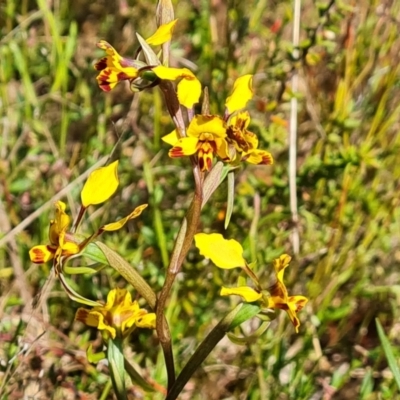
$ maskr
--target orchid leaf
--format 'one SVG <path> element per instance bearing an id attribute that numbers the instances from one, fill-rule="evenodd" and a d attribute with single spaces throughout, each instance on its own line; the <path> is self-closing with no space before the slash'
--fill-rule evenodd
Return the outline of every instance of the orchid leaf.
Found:
<path id="1" fill-rule="evenodd" d="M 140 373 L 136 370 L 134 366 L 132 365 L 125 359 L 124 362 L 124 366 L 126 371 L 130 377 L 133 383 L 139 386 L 144 390 L 147 392 L 154 392 L 155 390 L 153 386 L 142 377 Z"/>
<path id="2" fill-rule="evenodd" d="M 81 254 L 91 260 L 98 263 L 104 264 L 108 264 L 108 261 L 104 254 L 100 249 L 95 243 L 89 243 L 84 249 Z"/>
<path id="3" fill-rule="evenodd" d="M 260 311 L 262 309 L 258 306 L 253 304 L 244 304 L 243 302 L 242 306 L 237 313 L 233 319 L 229 326 L 229 330 L 231 330 L 246 321 L 252 318 L 257 315 Z"/>
<path id="4" fill-rule="evenodd" d="M 107 260 L 107 264 L 113 268 L 131 284 L 148 303 L 153 310 L 156 304 L 156 296 L 154 292 L 144 279 L 141 276 L 128 262 L 117 253 L 101 242 L 95 242 L 95 246 L 96 244 L 104 254 Z"/>

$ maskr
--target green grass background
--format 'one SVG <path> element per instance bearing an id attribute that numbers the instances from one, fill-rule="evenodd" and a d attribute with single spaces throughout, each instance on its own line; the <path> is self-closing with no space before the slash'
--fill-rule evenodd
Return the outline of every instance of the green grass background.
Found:
<path id="1" fill-rule="evenodd" d="M 288 170 L 288 126 L 291 96 L 297 96 L 299 106 L 297 176 L 301 249 L 285 276 L 290 293 L 307 295 L 311 301 L 300 314 L 302 324 L 298 335 L 283 312 L 260 339 L 241 346 L 222 341 L 183 391 L 181 399 L 400 399 L 394 377 L 380 344 L 374 319 L 379 319 L 389 339 L 395 359 L 399 356 L 400 178 L 400 38 L 400 1 L 302 2 L 300 61 L 292 58 L 293 3 L 289 1 L 255 0 L 174 1 L 178 21 L 172 44 L 172 64 L 191 68 L 210 92 L 211 110 L 219 114 L 237 76 L 254 73 L 255 97 L 248 107 L 252 117 L 251 130 L 259 136 L 261 148 L 270 149 L 276 161 L 273 167 L 244 166 L 236 175 L 236 194 L 232 221 L 227 231 L 222 230 L 227 190 L 223 184 L 203 212 L 200 230 L 219 233 L 242 242 L 247 260 L 257 261 L 256 272 L 268 287 L 273 279 L 271 260 L 284 252 L 293 255 L 290 238 L 292 227 L 289 205 Z M 113 157 L 120 158 L 120 189 L 110 202 L 90 211 L 81 232 L 92 232 L 102 224 L 125 215 L 140 203 L 149 202 L 150 208 L 121 232 L 104 235 L 102 240 L 136 266 L 156 291 L 160 289 L 173 242 L 194 187 L 188 159 L 172 160 L 167 157 L 168 148 L 159 138 L 174 129 L 157 88 L 134 96 L 124 83 L 108 94 L 99 91 L 92 62 L 104 54 L 94 45 L 100 38 L 112 43 L 121 54 L 133 55 L 137 47 L 135 31 L 148 38 L 155 30 L 155 1 L 130 1 L 3 0 L 0 7 L 0 398 L 13 400 L 30 395 L 37 399 L 112 399 L 106 365 L 93 366 L 87 362 L 85 352 L 89 342 L 101 351 L 100 336 L 72 320 L 78 305 L 72 303 L 58 285 L 50 286 L 38 311 L 32 312 L 31 301 L 50 275 L 50 265 L 37 266 L 30 263 L 27 250 L 35 244 L 46 243 L 54 196 L 72 182 L 62 199 L 76 216 L 83 173 L 111 152 L 122 135 Z M 192 249 L 175 287 L 168 309 L 178 372 L 203 338 L 235 301 L 218 297 L 220 285 L 235 285 L 235 272 L 217 270 Z M 133 334 L 126 352 L 150 381 L 165 385 L 166 377 L 155 335 L 150 331 Z M 70 283 L 84 296 L 103 300 L 110 288 L 125 282 L 108 268 L 93 276 L 73 276 Z M 290 92 L 290 80 L 294 67 L 299 71 L 300 83 L 299 93 Z M 143 398 L 139 388 L 131 388 L 131 398 Z M 243 327 L 247 333 L 256 327 L 254 320 Z M 146 399 L 164 398 L 157 394 L 143 394 Z"/>

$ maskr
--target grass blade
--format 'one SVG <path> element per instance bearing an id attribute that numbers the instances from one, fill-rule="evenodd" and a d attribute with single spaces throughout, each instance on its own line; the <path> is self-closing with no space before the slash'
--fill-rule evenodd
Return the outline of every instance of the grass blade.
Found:
<path id="1" fill-rule="evenodd" d="M 390 343 L 378 319 L 376 319 L 376 324 L 379 337 L 384 351 L 390 368 L 394 376 L 397 386 L 400 391 L 400 371 Z"/>

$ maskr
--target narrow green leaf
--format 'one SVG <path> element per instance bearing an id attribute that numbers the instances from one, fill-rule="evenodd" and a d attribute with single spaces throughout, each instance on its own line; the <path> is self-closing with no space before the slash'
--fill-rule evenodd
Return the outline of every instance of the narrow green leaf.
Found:
<path id="1" fill-rule="evenodd" d="M 125 375 L 124 358 L 122 346 L 122 339 L 117 337 L 116 339 L 110 338 L 107 344 L 107 358 L 109 363 L 109 367 L 111 378 L 116 396 L 118 400 L 127 400 L 127 395 L 125 387 Z"/>
<path id="2" fill-rule="evenodd" d="M 104 244 L 100 242 L 96 242 L 93 244 L 97 245 L 104 254 L 107 260 L 107 264 L 113 268 L 131 284 L 148 303 L 151 308 L 154 309 L 156 305 L 156 296 L 154 292 L 144 279 L 140 275 L 132 266 L 117 253 Z"/>
<path id="3" fill-rule="evenodd" d="M 133 383 L 139 386 L 144 390 L 148 392 L 153 392 L 155 391 L 154 387 L 149 384 L 133 366 L 125 359 L 124 365 L 126 371 L 129 375 Z"/>
<path id="4" fill-rule="evenodd" d="M 362 399 L 366 399 L 370 396 L 373 391 L 374 384 L 373 371 L 371 367 L 366 367 L 366 372 L 361 384 L 360 391 L 360 398 Z"/>
<path id="5" fill-rule="evenodd" d="M 207 176 L 204 182 L 203 189 L 203 193 L 202 208 L 205 205 L 213 193 L 221 183 L 223 180 L 223 171 L 224 167 L 223 163 L 219 161 L 211 170 Z"/>
<path id="6" fill-rule="evenodd" d="M 76 274 L 74 275 L 87 274 L 93 274 L 98 272 L 104 268 L 106 263 L 98 263 L 88 266 L 84 266 L 72 267 L 64 266 L 62 271 L 66 273 L 70 275 Z"/>
<path id="7" fill-rule="evenodd" d="M 400 390 L 400 371 L 390 343 L 378 319 L 376 319 L 376 324 L 379 337 L 385 354 L 390 368 L 392 372 L 397 385 L 399 390 Z"/>
<path id="8" fill-rule="evenodd" d="M 237 336 L 230 332 L 227 333 L 228 338 L 235 344 L 240 345 L 247 345 L 253 343 L 254 343 L 259 339 L 261 335 L 263 335 L 270 325 L 270 321 L 264 321 L 255 332 L 248 336 Z"/>
<path id="9" fill-rule="evenodd" d="M 16 69 L 20 74 L 22 79 L 24 94 L 24 96 L 28 103 L 35 107 L 39 106 L 37 95 L 36 97 L 36 92 L 29 73 L 29 68 L 26 57 L 25 58 L 20 48 L 15 41 L 11 41 L 9 45 L 10 50 L 13 54 L 14 64 Z"/>
<path id="10" fill-rule="evenodd" d="M 84 249 L 81 254 L 86 257 L 95 262 L 97 262 L 103 264 L 108 264 L 108 261 L 105 255 L 95 243 L 89 243 Z"/>
<path id="11" fill-rule="evenodd" d="M 261 309 L 259 306 L 253 304 L 243 303 L 242 306 L 237 313 L 233 319 L 228 329 L 229 330 L 231 330 L 246 321 L 252 318 L 258 314 Z"/>

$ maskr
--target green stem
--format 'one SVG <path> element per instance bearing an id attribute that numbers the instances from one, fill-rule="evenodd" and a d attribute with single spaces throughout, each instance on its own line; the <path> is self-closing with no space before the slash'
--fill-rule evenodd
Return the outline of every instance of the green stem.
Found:
<path id="1" fill-rule="evenodd" d="M 175 380 L 175 371 L 173 358 L 171 338 L 168 325 L 164 315 L 164 310 L 172 287 L 176 277 L 180 270 L 183 262 L 191 246 L 194 235 L 196 232 L 199 220 L 202 201 L 202 197 L 195 193 L 190 207 L 183 221 L 177 237 L 164 284 L 157 301 L 156 312 L 156 327 L 158 336 L 163 350 L 166 363 L 168 378 L 168 389 L 171 388 Z"/>
<path id="2" fill-rule="evenodd" d="M 191 204 L 182 222 L 173 250 L 163 287 L 158 297 L 156 309 L 156 328 L 158 337 L 163 350 L 166 366 L 168 378 L 168 391 L 175 382 L 175 371 L 172 348 L 172 344 L 168 324 L 164 315 L 164 310 L 175 279 L 190 248 L 199 223 L 203 194 L 203 180 L 195 158 L 191 157 L 192 164 L 195 183 L 195 193 Z M 167 108 L 172 118 L 180 137 L 186 137 L 186 130 L 181 108 L 174 88 L 171 82 L 167 81 L 162 81 L 159 86 L 164 95 Z"/>
<path id="3" fill-rule="evenodd" d="M 100 398 L 98 399 L 101 400 L 106 400 L 108 397 L 110 391 L 112 387 L 112 383 L 111 380 L 109 380 L 107 381 Z"/>

